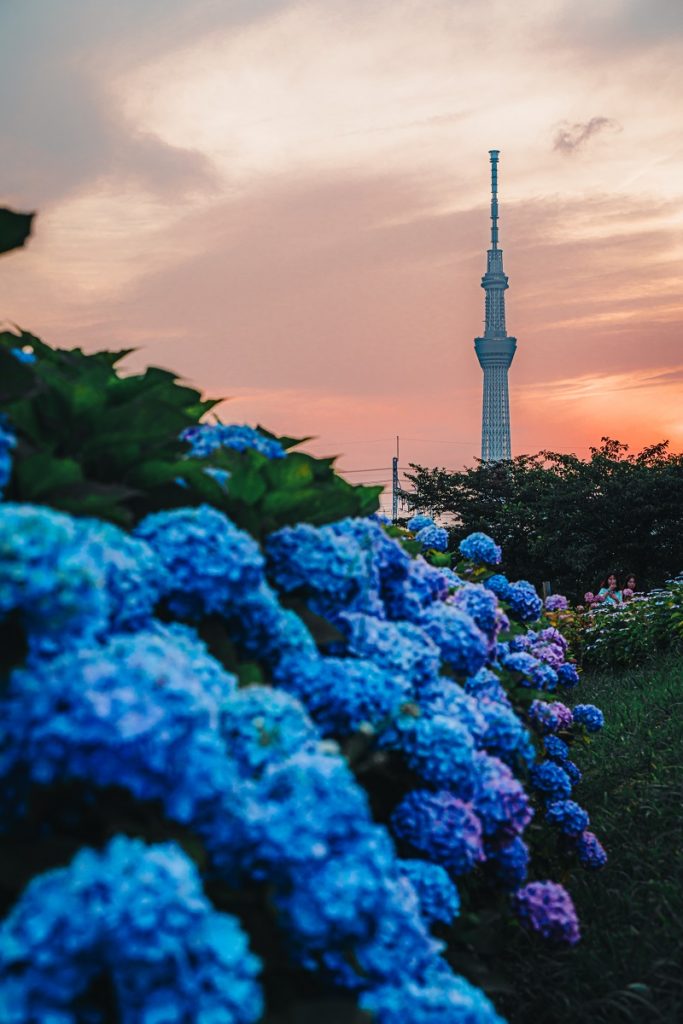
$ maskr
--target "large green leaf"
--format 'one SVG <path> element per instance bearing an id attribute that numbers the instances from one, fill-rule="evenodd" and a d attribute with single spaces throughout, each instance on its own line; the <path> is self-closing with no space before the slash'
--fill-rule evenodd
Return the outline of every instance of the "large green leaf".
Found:
<path id="1" fill-rule="evenodd" d="M 31 231 L 32 222 L 34 213 L 27 214 L 17 213 L 6 208 L 0 208 L 0 254 L 5 252 L 23 246 Z"/>

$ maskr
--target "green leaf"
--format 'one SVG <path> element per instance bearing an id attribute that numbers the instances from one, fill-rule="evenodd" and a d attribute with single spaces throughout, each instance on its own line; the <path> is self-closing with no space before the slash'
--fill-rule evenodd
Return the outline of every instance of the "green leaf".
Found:
<path id="1" fill-rule="evenodd" d="M 0 254 L 22 246 L 30 234 L 34 213 L 26 214 L 17 213 L 6 208 L 0 208 Z"/>
<path id="2" fill-rule="evenodd" d="M 45 453 L 39 453 L 19 461 L 16 467 L 16 479 L 23 501 L 34 501 L 60 490 L 83 481 L 83 474 L 80 466 L 75 460 L 67 458 L 61 459 Z"/>

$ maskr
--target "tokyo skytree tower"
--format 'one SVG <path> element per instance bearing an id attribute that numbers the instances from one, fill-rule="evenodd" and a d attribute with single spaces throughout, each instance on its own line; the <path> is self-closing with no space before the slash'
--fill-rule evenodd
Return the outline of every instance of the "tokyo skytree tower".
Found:
<path id="1" fill-rule="evenodd" d="M 483 371 L 482 460 L 487 462 L 511 459 L 510 422 L 508 388 L 508 369 L 513 359 L 516 348 L 516 339 L 507 336 L 505 318 L 505 291 L 508 287 L 508 279 L 503 270 L 503 253 L 498 247 L 498 211 L 497 178 L 498 150 L 489 150 L 491 170 L 491 246 L 487 253 L 487 270 L 480 284 L 485 290 L 485 335 L 474 340 L 476 354 Z"/>

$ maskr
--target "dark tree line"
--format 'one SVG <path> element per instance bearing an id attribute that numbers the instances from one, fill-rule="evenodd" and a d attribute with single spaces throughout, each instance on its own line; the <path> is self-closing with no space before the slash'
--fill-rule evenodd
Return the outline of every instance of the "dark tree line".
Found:
<path id="1" fill-rule="evenodd" d="M 493 463 L 478 462 L 474 467 L 457 472 L 411 464 L 410 478 L 416 490 L 404 494 L 411 510 L 427 512 L 451 521 L 451 548 L 466 534 L 478 529 L 492 535 L 503 548 L 504 568 L 510 578 L 526 578 L 538 584 L 549 579 L 554 589 L 576 599 L 587 589 L 593 589 L 609 570 L 635 573 L 641 590 L 658 584 L 683 570 L 683 456 L 669 453 L 667 440 L 645 448 L 637 454 L 630 453 L 626 444 L 604 437 L 586 461 L 573 455 L 546 451 Z"/>

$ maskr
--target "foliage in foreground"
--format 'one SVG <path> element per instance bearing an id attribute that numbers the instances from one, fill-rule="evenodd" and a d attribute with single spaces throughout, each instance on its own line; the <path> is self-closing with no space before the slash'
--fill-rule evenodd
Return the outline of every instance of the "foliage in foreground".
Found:
<path id="1" fill-rule="evenodd" d="M 599 747 L 586 750 L 584 796 L 595 824 L 611 850 L 619 852 L 608 863 L 598 888 L 587 878 L 577 878 L 573 891 L 584 926 L 583 944 L 566 954 L 547 953 L 519 932 L 503 952 L 503 967 L 515 996 L 507 996 L 503 1004 L 512 1024 L 571 1024 L 584 1019 L 598 1024 L 674 1024 L 683 1018 L 683 940 L 680 923 L 683 918 L 683 824 L 681 809 L 683 730 L 683 658 L 671 653 L 648 666 L 587 675 L 582 682 L 582 698 L 597 701 L 604 710 L 607 724 Z"/>
<path id="2" fill-rule="evenodd" d="M 512 576 L 523 575 L 539 585 L 544 580 L 551 581 L 555 589 L 576 599 L 597 585 L 609 570 L 635 574 L 641 587 L 659 585 L 683 564 L 683 455 L 669 454 L 667 441 L 646 448 L 637 454 L 629 454 L 627 445 L 604 437 L 600 446 L 593 447 L 588 461 L 572 455 L 547 451 L 506 461 L 482 463 L 459 472 L 415 466 L 409 477 L 415 490 L 404 494 L 410 508 L 454 518 L 453 547 L 465 534 L 480 530 L 495 536 L 505 551 L 508 571 Z"/>
<path id="3" fill-rule="evenodd" d="M 295 453 L 296 442 L 241 427 L 197 424 L 207 405 L 160 370 L 121 379 L 114 354 L 56 353 L 27 334 L 0 337 L 6 369 L 0 444 L 0 605 L 4 685 L 0 762 L 4 841 L 1 881 L 8 916 L 0 932 L 0 1015 L 14 1024 L 58 1014 L 71 1021 L 183 1021 L 192 1016 L 221 1024 L 248 1024 L 263 1019 L 310 1010 L 348 1022 L 371 1014 L 381 1024 L 500 1020 L 489 1001 L 448 966 L 464 969 L 487 943 L 486 932 L 525 927 L 553 943 L 576 944 L 580 931 L 569 893 L 551 878 L 605 863 L 585 809 L 570 798 L 582 774 L 569 755 L 603 725 L 600 710 L 585 703 L 571 711 L 551 694 L 579 682 L 560 632 L 537 620 L 542 607 L 532 585 L 500 575 L 498 545 L 481 533 L 464 539 L 458 561 L 443 553 L 444 534 L 423 518 L 401 531 L 368 517 L 378 493 L 341 482 L 329 462 Z"/>

